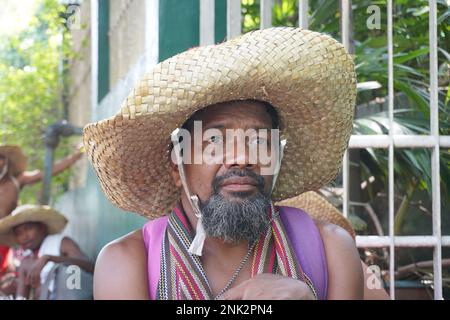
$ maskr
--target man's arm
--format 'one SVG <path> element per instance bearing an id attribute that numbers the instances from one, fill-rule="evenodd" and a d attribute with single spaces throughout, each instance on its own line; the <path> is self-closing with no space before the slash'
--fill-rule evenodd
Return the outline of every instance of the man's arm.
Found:
<path id="1" fill-rule="evenodd" d="M 61 263 L 68 265 L 76 265 L 88 272 L 93 273 L 94 271 L 94 264 L 88 260 L 86 256 L 82 252 L 78 246 L 73 240 L 68 237 L 64 237 L 61 243 L 60 256 L 48 255 L 44 255 L 38 258 L 33 265 L 30 271 L 28 272 L 27 281 L 31 286 L 35 288 L 39 286 L 41 281 L 40 276 L 42 270 L 48 262 Z"/>
<path id="2" fill-rule="evenodd" d="M 101 300 L 109 299 L 114 300 L 149 300 L 148 292 L 147 261 L 147 257 L 143 240 L 141 230 L 137 230 L 121 238 L 110 243 L 103 248 L 100 253 L 96 263 L 94 277 L 94 299 Z"/>
<path id="3" fill-rule="evenodd" d="M 321 234 L 324 245 L 327 260 L 328 274 L 328 287 L 327 300 L 341 300 L 364 299 L 364 277 L 360 258 L 354 241 L 347 231 L 340 227 L 332 224 L 322 222 L 317 224 Z"/>
<path id="4" fill-rule="evenodd" d="M 94 264 L 90 261 L 87 258 L 76 243 L 72 239 L 68 237 L 64 237 L 61 244 L 61 256 L 57 257 L 53 256 L 48 260 L 57 263 L 62 263 L 76 265 L 88 272 L 93 273 L 94 271 Z"/>
<path id="5" fill-rule="evenodd" d="M 30 284 L 28 280 L 28 275 L 30 271 L 31 268 L 35 262 L 35 258 L 27 257 L 22 260 L 18 270 L 17 288 L 16 291 L 16 299 L 27 299 L 29 298 L 30 288 Z"/>
<path id="6" fill-rule="evenodd" d="M 52 175 L 56 175 L 65 170 L 74 164 L 77 160 L 81 158 L 84 152 L 79 151 L 70 155 L 55 163 L 52 171 Z M 43 179 L 43 172 L 37 169 L 36 170 L 23 172 L 19 177 L 18 175 L 18 180 L 21 186 L 37 183 Z"/>
<path id="7" fill-rule="evenodd" d="M 364 275 L 364 300 L 390 300 L 390 297 L 386 291 L 383 287 L 383 282 L 379 275 L 372 273 L 367 265 L 362 261 L 361 262 L 362 266 Z M 373 286 L 369 286 L 370 283 Z"/>

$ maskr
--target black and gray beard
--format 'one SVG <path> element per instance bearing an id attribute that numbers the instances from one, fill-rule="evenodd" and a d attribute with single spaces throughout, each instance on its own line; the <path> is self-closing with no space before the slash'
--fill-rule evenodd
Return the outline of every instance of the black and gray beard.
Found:
<path id="1" fill-rule="evenodd" d="M 201 205 L 202 217 L 203 225 L 207 236 L 219 238 L 228 243 L 237 243 L 245 239 L 250 244 L 257 240 L 261 234 L 265 231 L 269 223 L 268 210 L 271 204 L 270 196 L 264 192 L 264 181 L 262 177 L 248 170 L 240 171 L 231 171 L 224 175 L 214 179 L 213 184 L 213 195 Z M 258 193 L 250 195 L 246 192 L 235 192 L 232 199 L 228 199 L 224 197 L 218 192 L 222 181 L 233 176 L 238 176 L 242 177 L 247 176 L 253 178 L 257 183 Z"/>

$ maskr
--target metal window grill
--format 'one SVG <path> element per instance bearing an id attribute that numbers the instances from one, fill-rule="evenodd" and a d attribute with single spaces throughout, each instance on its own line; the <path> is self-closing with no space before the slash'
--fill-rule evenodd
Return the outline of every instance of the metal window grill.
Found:
<path id="1" fill-rule="evenodd" d="M 440 148 L 450 148 L 450 136 L 439 135 L 438 100 L 438 68 L 437 45 L 437 7 L 436 0 L 429 0 L 429 13 L 430 103 L 430 135 L 398 135 L 393 133 L 394 89 L 393 48 L 393 15 L 392 0 L 387 0 L 388 73 L 388 103 L 389 125 L 389 135 L 352 135 L 349 145 L 349 149 L 374 148 L 383 148 L 388 150 L 389 236 L 356 236 L 357 248 L 389 248 L 389 282 L 391 300 L 395 298 L 395 247 L 423 248 L 428 247 L 433 248 L 434 299 L 442 299 L 442 257 L 441 250 L 442 246 L 450 246 L 450 236 L 441 236 L 441 201 L 440 197 L 439 156 Z M 394 236 L 394 148 L 427 148 L 431 150 L 432 194 L 432 236 Z M 214 0 L 200 0 L 200 45 L 214 44 Z M 241 5 L 240 0 L 227 0 L 227 39 L 241 34 Z M 342 42 L 346 48 L 350 49 L 350 40 L 351 26 L 350 22 L 351 8 L 351 0 L 341 0 L 341 26 Z M 343 213 L 347 218 L 349 210 L 349 160 L 348 151 L 344 154 L 343 165 Z M 260 0 L 261 23 L 260 28 L 265 28 L 271 26 L 273 0 Z M 299 27 L 308 28 L 308 0 L 299 0 Z"/>

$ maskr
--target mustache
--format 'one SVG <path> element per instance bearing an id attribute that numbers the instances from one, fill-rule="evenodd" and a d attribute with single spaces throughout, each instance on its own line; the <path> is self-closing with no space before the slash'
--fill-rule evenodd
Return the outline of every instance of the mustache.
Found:
<path id="1" fill-rule="evenodd" d="M 242 170 L 236 169 L 232 169 L 223 175 L 219 176 L 217 176 L 213 179 L 212 186 L 215 193 L 218 193 L 218 191 L 221 186 L 225 180 L 230 178 L 233 177 L 246 177 L 250 178 L 254 181 L 256 186 L 261 193 L 264 193 L 265 181 L 263 177 L 250 170 L 246 169 Z"/>

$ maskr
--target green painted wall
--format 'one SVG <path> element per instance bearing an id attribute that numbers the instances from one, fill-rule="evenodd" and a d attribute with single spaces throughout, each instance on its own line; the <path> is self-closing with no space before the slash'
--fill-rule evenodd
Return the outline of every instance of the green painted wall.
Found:
<path id="1" fill-rule="evenodd" d="M 109 34 L 108 36 L 109 28 L 109 0 L 99 0 L 98 17 L 99 21 L 98 28 L 98 102 L 100 102 L 106 95 L 109 91 L 109 51 Z"/>
<path id="2" fill-rule="evenodd" d="M 159 5 L 159 60 L 162 61 L 172 56 L 191 48 L 199 45 L 199 1 L 195 0 L 160 0 Z"/>
<path id="3" fill-rule="evenodd" d="M 215 42 L 218 43 L 222 42 L 226 40 L 227 28 L 227 1 L 225 0 L 215 0 Z"/>
<path id="4" fill-rule="evenodd" d="M 159 11 L 159 61 L 162 61 L 172 56 L 191 48 L 199 45 L 199 29 L 200 9 L 198 0 L 160 0 Z M 226 39 L 226 18 L 227 0 L 215 0 L 215 43 L 222 42 Z"/>

